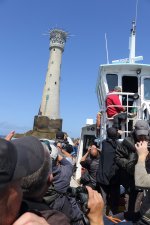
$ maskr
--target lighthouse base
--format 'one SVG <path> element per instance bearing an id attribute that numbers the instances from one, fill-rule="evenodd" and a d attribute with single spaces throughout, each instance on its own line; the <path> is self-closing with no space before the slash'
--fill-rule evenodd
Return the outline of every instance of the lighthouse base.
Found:
<path id="1" fill-rule="evenodd" d="M 15 137 L 28 136 L 34 136 L 38 138 L 39 138 L 55 139 L 56 138 L 56 134 L 58 131 L 62 131 L 62 124 L 63 120 L 62 119 L 58 119 L 54 120 L 55 119 L 49 119 L 48 117 L 44 116 L 35 116 L 34 119 L 33 130 L 31 130 L 23 134 L 16 134 Z"/>
<path id="2" fill-rule="evenodd" d="M 62 119 L 50 119 L 46 116 L 36 116 L 34 117 L 34 121 L 33 130 L 35 130 L 45 132 L 55 132 L 62 131 Z"/>

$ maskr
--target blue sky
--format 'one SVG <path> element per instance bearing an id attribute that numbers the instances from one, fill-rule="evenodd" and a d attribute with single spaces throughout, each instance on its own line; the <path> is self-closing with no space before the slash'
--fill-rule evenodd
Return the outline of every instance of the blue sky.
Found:
<path id="1" fill-rule="evenodd" d="M 38 0 L 0 0 L 0 75 L 1 79 L 0 84 L 0 134 L 5 134 L 12 130 L 19 132 L 23 132 L 32 129 L 34 116 L 37 115 L 41 101 L 49 57 L 49 37 L 42 34 L 55 27 L 61 28 L 69 32 L 72 36 L 67 40 L 62 60 L 61 79 L 61 92 L 60 113 L 63 120 L 63 130 L 67 132 L 71 137 L 78 137 L 80 134 L 80 129 L 85 123 L 87 118 L 93 118 L 95 120 L 98 109 L 98 103 L 95 89 L 99 65 L 106 63 L 105 38 L 105 33 L 107 33 L 109 56 L 110 63 L 114 59 L 124 58 L 128 57 L 129 35 L 132 21 L 135 17 L 136 0 Z M 150 37 L 150 0 L 139 0 L 137 24 L 137 30 L 136 55 L 144 55 L 144 63 L 150 63 L 150 47 L 149 43 Z"/>

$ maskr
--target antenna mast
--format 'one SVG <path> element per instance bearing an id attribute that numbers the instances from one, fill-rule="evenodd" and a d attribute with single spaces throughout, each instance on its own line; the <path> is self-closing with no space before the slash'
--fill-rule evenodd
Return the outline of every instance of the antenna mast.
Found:
<path id="1" fill-rule="evenodd" d="M 135 21 L 132 22 L 132 26 L 130 38 L 129 43 L 129 63 L 135 63 L 135 51 L 136 37 L 136 30 L 137 18 L 138 4 L 138 0 L 136 2 L 136 10 Z"/>
<path id="2" fill-rule="evenodd" d="M 131 34 L 130 38 L 129 53 L 129 63 L 135 63 L 135 47 L 136 33 L 136 28 L 135 21 L 133 21 L 132 24 Z"/>
<path id="3" fill-rule="evenodd" d="M 107 38 L 107 34 L 105 32 L 105 37 L 106 49 L 107 62 L 107 64 L 109 64 L 109 60 L 108 51 Z"/>
<path id="4" fill-rule="evenodd" d="M 137 18 L 138 6 L 138 0 L 136 2 L 136 10 L 135 23 L 135 27 L 137 24 Z"/>

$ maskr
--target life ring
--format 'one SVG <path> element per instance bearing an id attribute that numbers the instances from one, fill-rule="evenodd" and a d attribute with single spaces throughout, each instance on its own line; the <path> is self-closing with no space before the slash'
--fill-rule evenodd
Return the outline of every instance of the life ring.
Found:
<path id="1" fill-rule="evenodd" d="M 97 114 L 96 121 L 96 125 L 97 129 L 100 129 L 101 123 L 101 112 L 98 112 Z"/>

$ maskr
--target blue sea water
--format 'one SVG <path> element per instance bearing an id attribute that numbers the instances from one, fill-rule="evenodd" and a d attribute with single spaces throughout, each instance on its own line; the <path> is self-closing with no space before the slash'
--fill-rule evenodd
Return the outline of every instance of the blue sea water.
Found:
<path id="1" fill-rule="evenodd" d="M 0 138 L 5 138 L 5 135 L 0 135 Z"/>

